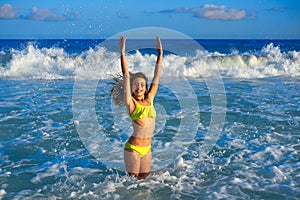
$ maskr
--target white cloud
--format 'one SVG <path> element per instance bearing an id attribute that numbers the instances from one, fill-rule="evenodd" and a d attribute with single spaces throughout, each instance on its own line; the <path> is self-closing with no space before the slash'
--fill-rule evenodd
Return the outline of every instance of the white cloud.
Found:
<path id="1" fill-rule="evenodd" d="M 18 8 L 14 8 L 11 4 L 4 4 L 0 6 L 0 19 L 14 19 L 18 18 L 17 10 L 18 11 L 19 9 Z"/>
<path id="2" fill-rule="evenodd" d="M 284 7 L 275 7 L 270 10 L 275 11 L 286 11 L 288 9 Z"/>
<path id="3" fill-rule="evenodd" d="M 46 8 L 47 9 L 40 9 L 36 7 L 33 7 L 30 11 L 30 13 L 26 16 L 25 17 L 26 19 L 42 21 L 63 21 L 72 20 L 76 20 L 80 18 L 80 14 L 78 12 L 70 13 L 69 12 L 62 15 L 54 13 L 54 12 Z"/>
<path id="4" fill-rule="evenodd" d="M 30 20 L 47 21 L 65 21 L 76 20 L 80 19 L 80 13 L 78 12 L 72 12 L 68 11 L 63 14 L 58 14 L 46 8 L 44 9 L 40 9 L 36 7 L 32 7 L 29 13 L 25 15 L 19 15 L 18 12 L 21 9 L 13 7 L 11 4 L 4 4 L 0 6 L 0 19 L 4 20 L 13 19 L 26 19 Z"/>
<path id="5" fill-rule="evenodd" d="M 234 9 L 227 10 L 225 6 L 218 6 L 210 4 L 206 4 L 205 6 L 198 8 L 191 9 L 191 11 L 195 17 L 208 19 L 213 20 L 240 20 L 246 17 L 246 11 L 242 10 Z"/>
<path id="6" fill-rule="evenodd" d="M 240 20 L 246 18 L 247 14 L 245 10 L 237 9 L 227 9 L 226 6 L 219 6 L 212 4 L 207 4 L 205 5 L 200 7 L 194 8 L 178 8 L 170 10 L 164 10 L 159 12 L 162 13 L 192 13 L 194 17 L 212 20 Z"/>

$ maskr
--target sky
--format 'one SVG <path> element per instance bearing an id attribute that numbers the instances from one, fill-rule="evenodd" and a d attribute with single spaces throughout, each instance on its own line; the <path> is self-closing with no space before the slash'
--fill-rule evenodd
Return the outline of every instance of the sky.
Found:
<path id="1" fill-rule="evenodd" d="M 215 0 L 211 1 L 193 0 L 150 0 L 146 1 L 134 0 L 112 0 L 108 1 L 100 0 L 52 0 L 48 1 L 34 0 L 27 1 L 23 0 L 0 0 L 0 39 L 105 39 L 121 32 L 136 28 L 151 27 L 158 27 L 170 29 L 180 32 L 192 38 L 199 39 L 300 39 L 300 0 Z"/>

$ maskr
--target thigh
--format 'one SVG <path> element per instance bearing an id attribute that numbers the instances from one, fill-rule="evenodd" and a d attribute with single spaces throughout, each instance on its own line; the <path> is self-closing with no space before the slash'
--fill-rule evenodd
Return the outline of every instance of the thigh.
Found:
<path id="1" fill-rule="evenodd" d="M 151 149 L 146 155 L 141 158 L 140 165 L 139 173 L 150 173 L 151 167 L 152 158 L 152 154 Z"/>
<path id="2" fill-rule="evenodd" d="M 124 150 L 124 158 L 126 170 L 129 174 L 134 175 L 138 175 L 140 168 L 140 163 L 141 159 L 139 154 L 137 152 L 133 151 Z"/>

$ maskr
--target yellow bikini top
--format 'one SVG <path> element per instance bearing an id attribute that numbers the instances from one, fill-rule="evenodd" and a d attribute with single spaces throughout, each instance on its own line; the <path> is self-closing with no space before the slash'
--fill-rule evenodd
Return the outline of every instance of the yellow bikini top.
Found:
<path id="1" fill-rule="evenodd" d="M 130 116 L 131 119 L 134 120 L 145 118 L 156 118 L 156 111 L 153 105 L 153 102 L 152 102 L 148 100 L 145 100 L 150 102 L 150 104 L 149 106 L 145 106 L 140 104 L 135 100 L 134 99 L 135 105 L 135 109 Z"/>

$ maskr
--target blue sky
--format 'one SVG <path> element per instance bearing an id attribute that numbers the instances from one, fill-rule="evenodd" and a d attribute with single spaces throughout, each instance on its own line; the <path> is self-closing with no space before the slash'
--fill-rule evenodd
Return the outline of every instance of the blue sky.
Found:
<path id="1" fill-rule="evenodd" d="M 19 0 L 0 0 L 0 39 L 92 39 L 107 38 L 123 31 L 135 28 L 150 27 L 159 27 L 171 29 L 185 34 L 193 38 L 206 39 L 295 39 L 300 39 L 300 0 L 216 0 L 212 1 L 190 0 L 160 0 L 142 1 L 134 0 L 130 1 L 118 0 L 112 0 L 108 1 L 100 0 L 52 0 L 48 1 L 34 0 L 29 1 Z"/>

